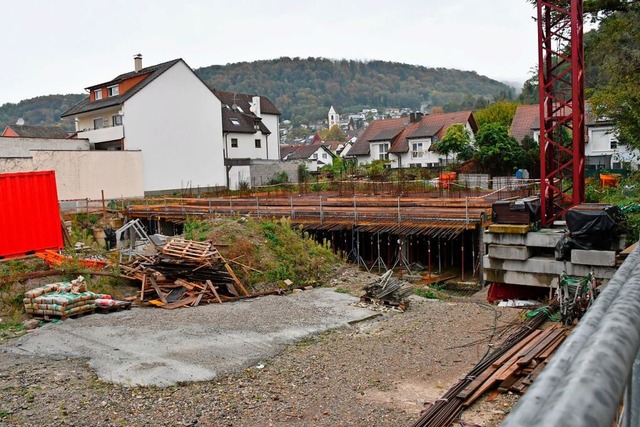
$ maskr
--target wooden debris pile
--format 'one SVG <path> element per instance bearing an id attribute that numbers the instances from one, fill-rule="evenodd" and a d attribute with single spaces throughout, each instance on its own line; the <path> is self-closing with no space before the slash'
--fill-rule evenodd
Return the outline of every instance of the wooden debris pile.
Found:
<path id="1" fill-rule="evenodd" d="M 128 264 L 121 265 L 124 274 L 141 281 L 140 300 L 167 309 L 172 309 L 180 307 L 197 306 L 202 303 L 221 303 L 225 301 L 248 295 L 247 291 L 243 285 L 238 279 L 229 265 L 212 244 L 207 242 L 198 242 L 174 237 L 163 246 L 158 247 L 159 254 L 152 256 L 140 256 Z"/>
<path id="2" fill-rule="evenodd" d="M 536 330 L 506 352 L 483 372 L 474 379 L 461 391 L 457 394 L 458 398 L 464 399 L 463 407 L 468 407 L 488 391 L 492 391 L 487 400 L 492 401 L 502 392 L 510 391 L 523 394 L 547 364 L 548 359 L 569 334 L 569 330 L 559 325 L 555 325 L 545 330 Z"/>
<path id="3" fill-rule="evenodd" d="M 392 277 L 393 270 L 389 270 L 377 281 L 364 286 L 365 293 L 361 298 L 361 302 L 370 303 L 376 303 L 381 305 L 394 306 L 398 307 L 404 310 L 408 307 L 409 296 L 413 294 L 413 286 L 397 278 Z"/>

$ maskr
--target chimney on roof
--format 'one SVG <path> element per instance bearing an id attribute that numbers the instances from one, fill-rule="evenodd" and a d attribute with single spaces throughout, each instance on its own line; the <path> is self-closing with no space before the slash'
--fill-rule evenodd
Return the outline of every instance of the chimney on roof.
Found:
<path id="1" fill-rule="evenodd" d="M 257 117 L 261 117 L 261 112 L 260 97 L 258 96 L 254 96 L 253 95 L 250 109 Z"/>
<path id="2" fill-rule="evenodd" d="M 410 123 L 412 123 L 417 122 L 421 120 L 423 116 L 423 113 L 419 112 L 411 112 L 410 115 Z"/>
<path id="3" fill-rule="evenodd" d="M 142 55 L 138 53 L 139 54 L 134 55 L 134 66 L 135 72 L 139 72 L 142 68 Z"/>

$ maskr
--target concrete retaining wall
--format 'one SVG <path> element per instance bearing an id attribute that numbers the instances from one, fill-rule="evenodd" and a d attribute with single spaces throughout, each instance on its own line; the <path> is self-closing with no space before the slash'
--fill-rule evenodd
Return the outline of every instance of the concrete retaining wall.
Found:
<path id="1" fill-rule="evenodd" d="M 100 199 L 102 189 L 106 199 L 119 198 L 140 197 L 144 196 L 143 182 L 142 151 L 95 151 L 82 150 L 78 151 L 30 151 L 30 157 L 16 158 L 0 157 L 0 173 L 55 170 L 58 198 L 62 200 L 79 199 Z"/>

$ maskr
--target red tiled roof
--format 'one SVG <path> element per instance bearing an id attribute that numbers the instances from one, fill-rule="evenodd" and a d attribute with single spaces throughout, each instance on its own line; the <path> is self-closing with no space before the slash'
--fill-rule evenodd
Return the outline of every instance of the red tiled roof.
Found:
<path id="1" fill-rule="evenodd" d="M 519 143 L 526 135 L 533 136 L 534 130 L 539 128 L 539 123 L 540 119 L 539 112 L 539 105 L 521 105 L 517 107 L 510 129 L 510 133 Z"/>
<path id="2" fill-rule="evenodd" d="M 369 144 L 371 141 L 390 140 L 395 136 L 402 132 L 409 122 L 409 117 L 403 118 L 380 120 L 374 120 L 358 138 L 349 152 L 349 155 L 365 155 L 369 153 Z"/>
<path id="3" fill-rule="evenodd" d="M 280 158 L 283 159 L 289 154 L 296 150 L 300 146 L 295 146 L 283 144 L 281 144 L 280 147 Z"/>
<path id="4" fill-rule="evenodd" d="M 443 138 L 449 127 L 455 124 L 464 124 L 469 123 L 474 132 L 478 129 L 471 111 L 460 111 L 462 112 L 443 113 L 424 116 L 421 120 L 407 126 L 403 133 L 396 139 L 389 152 L 398 153 L 409 152 L 409 139 L 436 137 L 439 139 Z"/>
<path id="5" fill-rule="evenodd" d="M 294 151 L 291 152 L 286 160 L 300 160 L 298 159 L 304 160 L 308 159 L 317 151 L 322 149 L 327 152 L 331 155 L 334 156 L 326 146 L 318 144 L 309 144 L 305 145 L 296 146 Z"/>

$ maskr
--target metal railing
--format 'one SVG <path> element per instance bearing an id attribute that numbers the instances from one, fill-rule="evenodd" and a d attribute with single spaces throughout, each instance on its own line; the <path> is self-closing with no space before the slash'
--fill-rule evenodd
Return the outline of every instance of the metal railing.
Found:
<path id="1" fill-rule="evenodd" d="M 640 291 L 640 248 L 636 248 L 628 257 L 596 300 L 569 337 L 552 358 L 547 366 L 502 425 L 506 427 L 523 426 L 531 427 L 540 426 L 602 427 L 615 425 L 627 427 L 640 426 Z"/>

